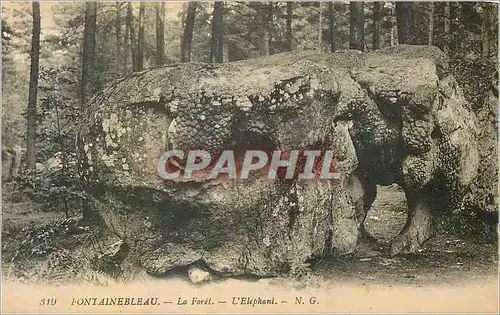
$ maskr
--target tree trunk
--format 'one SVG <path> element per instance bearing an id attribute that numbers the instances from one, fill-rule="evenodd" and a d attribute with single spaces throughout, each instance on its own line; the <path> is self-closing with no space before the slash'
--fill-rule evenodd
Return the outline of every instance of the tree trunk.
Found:
<path id="1" fill-rule="evenodd" d="M 36 138 L 36 128 L 37 114 L 36 110 L 37 96 L 39 65 L 40 38 L 41 26 L 40 6 L 39 2 L 32 2 L 33 16 L 32 34 L 31 47 L 31 57 L 30 80 L 28 100 L 27 119 L 27 166 L 30 172 L 34 172 L 36 164 L 36 152 L 35 148 Z"/>
<path id="2" fill-rule="evenodd" d="M 181 47 L 181 62 L 191 62 L 191 50 L 194 26 L 196 16 L 196 12 L 198 4 L 197 2 L 189 2 L 187 9 L 187 15 L 185 23 L 184 30 Z"/>
<path id="3" fill-rule="evenodd" d="M 451 3 L 449 2 L 445 2 L 444 5 L 444 12 L 445 10 L 444 17 L 444 38 L 445 36 L 444 50 L 447 54 L 449 49 L 449 44 L 451 27 L 451 23 L 450 19 L 451 17 Z"/>
<path id="4" fill-rule="evenodd" d="M 214 8 L 212 18 L 211 46 L 210 57 L 210 62 L 215 63 L 223 63 L 223 46 L 224 32 L 223 11 L 224 3 L 220 1 L 216 1 L 214 4 Z"/>
<path id="5" fill-rule="evenodd" d="M 489 57 L 490 53 L 490 38 L 489 31 L 490 23 L 489 8 L 489 4 L 487 3 L 482 3 L 482 28 L 481 32 L 482 46 L 482 53 L 483 57 Z"/>
<path id="6" fill-rule="evenodd" d="M 131 59 L 132 61 L 132 68 L 134 72 L 138 71 L 137 58 L 137 46 L 135 36 L 134 20 L 132 3 L 128 1 L 127 6 L 127 21 L 126 19 L 127 32 L 129 36 L 130 52 Z"/>
<path id="7" fill-rule="evenodd" d="M 412 22 L 411 24 L 413 28 L 412 37 L 412 45 L 425 45 L 428 40 L 428 30 L 425 23 L 425 15 L 427 6 L 422 2 L 414 2 L 412 6 L 412 13 L 411 11 L 412 18 Z"/>
<path id="8" fill-rule="evenodd" d="M 397 25 L 398 36 L 398 40 L 399 44 L 408 44 L 410 45 L 414 43 L 414 26 L 412 13 L 412 9 L 413 3 L 411 2 L 396 2 L 396 6 L 395 6 Z"/>
<path id="9" fill-rule="evenodd" d="M 271 14 L 272 10 L 271 9 L 272 3 L 266 3 L 260 2 L 262 3 L 258 3 L 259 25 L 258 29 L 259 33 L 259 56 L 266 56 L 270 54 L 269 40 L 270 42 L 268 27 Z"/>
<path id="10" fill-rule="evenodd" d="M 165 64 L 165 58 L 164 45 L 165 47 L 164 35 L 165 27 L 164 29 L 165 6 L 165 2 L 155 2 L 156 24 L 156 65 L 159 66 Z"/>
<path id="11" fill-rule="evenodd" d="M 83 47 L 82 66 L 81 95 L 82 104 L 86 103 L 89 96 L 94 92 L 93 90 L 94 64 L 96 41 L 97 2 L 86 2 L 85 18 L 84 39 Z"/>
<path id="12" fill-rule="evenodd" d="M 329 36 L 330 52 L 334 52 L 336 51 L 335 32 L 335 20 L 334 3 L 332 2 L 328 2 L 328 8 L 329 28 Z"/>
<path id="13" fill-rule="evenodd" d="M 80 90 L 81 96 L 82 107 L 84 107 L 89 97 L 94 91 L 93 81 L 94 73 L 94 63 L 96 42 L 97 20 L 97 2 L 86 2 L 84 36 L 82 63 L 82 77 Z M 90 221 L 95 217 L 92 212 L 92 208 L 85 204 L 82 211 L 83 218 Z"/>
<path id="14" fill-rule="evenodd" d="M 123 42 L 124 43 L 123 50 L 124 62 L 123 66 L 124 70 L 124 73 L 127 73 L 129 68 L 129 57 L 131 54 L 130 41 L 129 43 L 130 35 L 129 36 L 130 32 L 129 26 L 128 15 L 127 9 L 125 16 L 125 32 Z"/>
<path id="15" fill-rule="evenodd" d="M 294 2 L 286 2 L 286 32 L 285 36 L 286 40 L 286 47 L 287 51 L 292 51 L 292 43 L 293 39 L 292 26 L 293 3 Z"/>
<path id="16" fill-rule="evenodd" d="M 363 51 L 364 49 L 364 2 L 350 2 L 350 39 L 349 43 L 350 45 L 350 49 L 358 50 Z"/>
<path id="17" fill-rule="evenodd" d="M 139 18 L 138 22 L 139 26 L 138 40 L 137 47 L 138 45 L 137 54 L 137 67 L 138 71 L 139 71 L 143 70 L 144 66 L 144 31 L 145 9 L 145 2 L 140 2 L 139 13 Z"/>
<path id="18" fill-rule="evenodd" d="M 396 15 L 395 4 L 392 5 L 391 16 L 391 46 L 394 46 L 398 45 L 398 39 L 397 20 Z"/>
<path id="19" fill-rule="evenodd" d="M 382 3 L 378 1 L 373 3 L 373 43 L 372 41 L 373 50 L 379 49 L 380 47 L 381 22 L 382 4 Z"/>
<path id="20" fill-rule="evenodd" d="M 266 31 L 268 35 L 268 40 L 269 54 L 273 54 L 272 45 L 273 35 L 272 28 L 274 17 L 275 6 L 275 2 L 270 1 L 268 5 Z"/>
<path id="21" fill-rule="evenodd" d="M 322 49 L 323 29 L 323 7 L 322 2 L 319 2 L 319 14 L 318 33 L 318 49 L 321 53 Z"/>
<path id="22" fill-rule="evenodd" d="M 121 33 L 122 29 L 121 9 L 122 3 L 120 2 L 116 2 L 115 6 L 116 12 L 115 24 L 116 38 L 116 57 L 117 55 L 116 64 L 116 72 L 121 75 L 122 69 L 123 58 L 122 55 L 122 37 Z"/>
<path id="23" fill-rule="evenodd" d="M 435 6 L 434 2 L 430 2 L 429 5 L 429 17 L 428 15 L 429 22 L 428 41 L 428 45 L 432 45 L 433 44 L 434 32 L 434 16 Z"/>

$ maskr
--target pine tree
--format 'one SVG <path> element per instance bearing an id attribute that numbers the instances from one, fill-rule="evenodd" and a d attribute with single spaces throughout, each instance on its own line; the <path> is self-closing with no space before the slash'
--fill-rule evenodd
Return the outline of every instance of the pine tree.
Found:
<path id="1" fill-rule="evenodd" d="M 165 63 L 165 53 L 164 49 L 165 43 L 164 36 L 165 28 L 164 24 L 165 12 L 165 2 L 155 2 L 156 24 L 156 65 L 159 66 Z"/>
<path id="2" fill-rule="evenodd" d="M 140 2 L 139 9 L 139 18 L 138 22 L 139 26 L 138 38 L 137 47 L 137 70 L 139 71 L 143 70 L 144 66 L 144 45 L 145 47 L 144 37 L 145 31 L 144 27 L 145 19 L 145 2 Z"/>
<path id="3" fill-rule="evenodd" d="M 429 5 L 429 18 L 428 16 L 429 21 L 428 40 L 428 45 L 433 45 L 434 37 L 434 16 L 435 6 L 434 2 L 430 2 Z"/>
<path id="4" fill-rule="evenodd" d="M 223 63 L 223 50 L 224 28 L 223 15 L 224 3 L 220 1 L 215 1 L 214 6 L 212 17 L 211 47 L 210 56 L 210 62 L 215 63 Z"/>
<path id="5" fill-rule="evenodd" d="M 32 39 L 31 41 L 31 59 L 30 80 L 28 101 L 27 120 L 27 167 L 31 172 L 35 171 L 36 161 L 36 153 L 35 149 L 36 135 L 37 109 L 36 110 L 37 100 L 38 79 L 39 67 L 40 45 L 41 19 L 40 10 L 40 3 L 36 1 L 32 2 L 33 13 Z"/>
<path id="6" fill-rule="evenodd" d="M 364 35 L 364 2 L 350 2 L 350 38 L 349 43 L 350 49 L 353 49 L 363 51 L 365 46 Z"/>
<path id="7" fill-rule="evenodd" d="M 380 47 L 381 24 L 382 4 L 382 3 L 377 1 L 373 3 L 373 40 L 372 45 L 374 50 L 379 49 Z"/>
<path id="8" fill-rule="evenodd" d="M 82 67 L 82 73 L 81 86 L 80 90 L 82 103 L 85 104 L 88 98 L 94 91 L 93 87 L 94 67 L 96 44 L 97 16 L 97 2 L 86 2 L 85 11 L 85 17 L 84 40 L 83 44 Z"/>
<path id="9" fill-rule="evenodd" d="M 122 47 L 122 21 L 121 17 L 122 3 L 120 2 L 116 2 L 115 7 L 116 13 L 115 17 L 116 49 L 116 53 L 117 59 L 115 63 L 116 65 L 116 70 L 118 74 L 121 74 L 123 64 Z"/>
<path id="10" fill-rule="evenodd" d="M 137 61 L 138 60 L 137 55 L 137 45 L 136 41 L 135 30 L 133 10 L 132 2 L 128 2 L 127 5 L 127 11 L 126 26 L 128 37 L 127 35 L 128 40 L 130 53 L 132 64 L 132 69 L 134 72 L 139 71 L 139 69 Z"/>
<path id="11" fill-rule="evenodd" d="M 187 14 L 185 22 L 184 29 L 181 46 L 181 62 L 189 62 L 191 59 L 191 55 L 193 34 L 197 8 L 199 3 L 189 1 L 187 9 Z"/>
<path id="12" fill-rule="evenodd" d="M 414 34 L 414 25 L 412 11 L 413 2 L 396 2 L 396 7 L 395 7 L 397 23 L 398 40 L 399 44 L 413 44 L 415 35 Z"/>
<path id="13" fill-rule="evenodd" d="M 292 24 L 293 6 L 293 2 L 286 2 L 286 31 L 285 35 L 286 41 L 286 50 L 288 51 L 292 51 L 292 43 L 293 39 Z"/>

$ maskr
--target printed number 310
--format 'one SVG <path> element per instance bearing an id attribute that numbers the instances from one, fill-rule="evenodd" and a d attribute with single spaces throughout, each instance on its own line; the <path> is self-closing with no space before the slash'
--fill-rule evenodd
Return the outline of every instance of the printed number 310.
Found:
<path id="1" fill-rule="evenodd" d="M 52 306 L 56 305 L 57 301 L 57 299 L 53 298 L 47 298 L 49 299 L 41 298 L 39 304 L 41 306 Z"/>

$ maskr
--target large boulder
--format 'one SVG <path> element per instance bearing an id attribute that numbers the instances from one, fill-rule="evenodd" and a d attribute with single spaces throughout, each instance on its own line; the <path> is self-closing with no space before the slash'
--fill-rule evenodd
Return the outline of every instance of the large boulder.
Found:
<path id="1" fill-rule="evenodd" d="M 84 181 L 94 197 L 97 208 L 111 230 L 128 244 L 136 261 L 150 273 L 162 275 L 177 267 L 200 263 L 218 273 L 235 275 L 247 273 L 263 276 L 273 275 L 300 267 L 310 258 L 333 254 L 350 254 L 357 248 L 362 192 L 359 182 L 353 174 L 358 162 L 347 124 L 333 122 L 339 78 L 349 78 L 348 68 L 339 66 L 335 76 L 331 75 L 328 55 L 289 54 L 251 61 L 216 66 L 204 64 L 182 64 L 147 70 L 116 82 L 92 99 L 80 135 L 80 164 Z M 169 181 L 162 180 L 157 172 L 156 161 L 167 148 L 206 149 L 212 152 L 222 149 L 244 150 L 247 146 L 268 149 L 303 149 L 317 145 L 335 151 L 336 169 L 342 176 L 334 181 L 269 180 L 261 177 L 225 182 L 200 179 Z M 346 57 L 358 58 L 359 53 L 351 52 Z M 340 54 L 337 63 L 346 62 Z"/>
<path id="2" fill-rule="evenodd" d="M 196 263 L 221 274 L 251 274 L 266 276 L 299 268 L 310 259 L 327 255 L 343 255 L 355 252 L 361 236 L 360 227 L 364 218 L 364 184 L 366 175 L 375 176 L 378 182 L 386 184 L 403 180 L 408 191 L 420 190 L 441 173 L 449 183 L 467 186 L 475 177 L 477 147 L 468 135 L 474 132 L 474 119 L 463 105 L 460 92 L 447 72 L 446 58 L 436 47 L 401 47 L 366 54 L 356 51 L 344 51 L 333 54 L 291 53 L 220 65 L 193 63 L 171 65 L 135 73 L 110 85 L 90 101 L 79 133 L 79 164 L 83 181 L 94 199 L 97 210 L 111 230 L 130 246 L 131 259 L 151 273 L 161 275 L 180 267 Z M 246 180 L 219 181 L 196 177 L 186 180 L 164 180 L 158 175 L 156 163 L 164 151 L 170 149 L 205 149 L 213 153 L 229 148 L 237 152 L 254 147 L 276 150 L 316 148 L 335 151 L 335 165 L 340 177 L 334 180 L 269 180 L 259 176 Z M 448 86 L 451 92 L 441 91 Z"/>

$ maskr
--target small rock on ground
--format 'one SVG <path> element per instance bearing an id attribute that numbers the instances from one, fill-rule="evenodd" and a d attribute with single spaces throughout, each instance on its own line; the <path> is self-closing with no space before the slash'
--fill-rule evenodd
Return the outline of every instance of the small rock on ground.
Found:
<path id="1" fill-rule="evenodd" d="M 211 274 L 208 272 L 200 268 L 195 266 L 191 266 L 188 271 L 188 275 L 191 282 L 196 283 L 206 282 L 211 280 L 212 278 Z"/>

